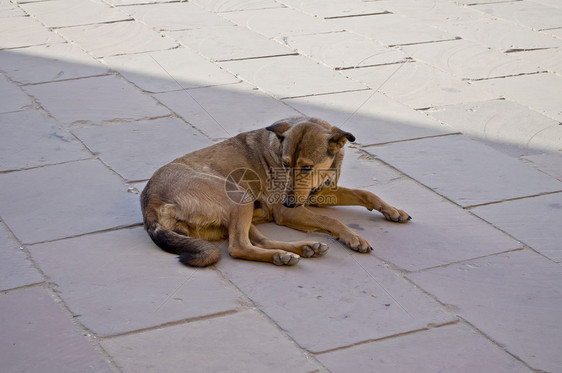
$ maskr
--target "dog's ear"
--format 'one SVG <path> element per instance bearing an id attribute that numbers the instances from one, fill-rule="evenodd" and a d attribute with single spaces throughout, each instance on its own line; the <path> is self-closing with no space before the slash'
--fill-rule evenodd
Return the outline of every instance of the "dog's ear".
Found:
<path id="1" fill-rule="evenodd" d="M 336 154 L 345 144 L 348 140 L 352 142 L 355 141 L 355 136 L 348 132 L 346 132 L 336 127 L 332 127 L 330 132 L 331 134 L 329 138 L 328 147 L 328 152 L 332 155 Z"/>
<path id="2" fill-rule="evenodd" d="M 291 124 L 286 121 L 278 121 L 267 127 L 266 126 L 266 130 L 270 131 L 275 133 L 279 139 L 283 139 L 283 135 L 291 126 Z"/>

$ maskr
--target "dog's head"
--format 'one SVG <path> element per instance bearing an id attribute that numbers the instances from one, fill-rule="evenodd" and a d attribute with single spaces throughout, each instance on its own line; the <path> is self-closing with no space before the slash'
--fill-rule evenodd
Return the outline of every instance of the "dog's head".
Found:
<path id="1" fill-rule="evenodd" d="M 343 156 L 343 147 L 347 141 L 355 141 L 355 137 L 351 134 L 331 125 L 323 120 L 312 118 L 300 117 L 278 121 L 265 129 L 274 132 L 282 145 L 281 161 L 288 181 L 283 202 L 284 206 L 292 208 L 308 203 L 315 203 L 311 200 L 317 191 L 326 187 L 332 187 L 336 186 L 339 170 L 339 165 Z"/>

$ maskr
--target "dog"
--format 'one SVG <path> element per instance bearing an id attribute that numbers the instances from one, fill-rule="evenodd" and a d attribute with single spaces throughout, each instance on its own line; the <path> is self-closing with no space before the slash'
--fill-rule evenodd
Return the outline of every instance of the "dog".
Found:
<path id="1" fill-rule="evenodd" d="M 364 253 L 372 251 L 372 247 L 367 241 L 338 220 L 315 213 L 306 206 L 358 205 L 381 212 L 387 220 L 404 223 L 412 219 L 409 214 L 388 204 L 371 192 L 337 186 L 346 143 L 356 141 L 354 136 L 320 119 L 305 117 L 297 117 L 278 121 L 265 128 L 243 133 L 224 141 L 182 156 L 157 170 L 149 181 L 141 194 L 141 206 L 145 228 L 155 244 L 165 251 L 179 255 L 180 263 L 196 267 L 204 267 L 216 263 L 220 257 L 220 251 L 211 241 L 228 238 L 228 252 L 233 258 L 269 262 L 278 265 L 295 265 L 303 257 L 317 257 L 326 254 L 328 247 L 325 243 L 310 241 L 285 242 L 271 240 L 258 231 L 256 224 L 273 221 L 278 224 L 303 231 L 318 231 L 330 234 L 335 239 L 343 242 L 352 249 Z"/>

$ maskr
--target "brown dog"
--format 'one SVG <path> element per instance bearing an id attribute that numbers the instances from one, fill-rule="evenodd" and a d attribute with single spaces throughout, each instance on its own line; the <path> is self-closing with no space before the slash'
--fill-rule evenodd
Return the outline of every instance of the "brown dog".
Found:
<path id="1" fill-rule="evenodd" d="M 355 141 L 354 136 L 318 119 L 301 117 L 279 121 L 266 128 L 243 133 L 222 142 L 186 155 L 173 161 L 156 171 L 142 192 L 141 203 L 145 227 L 153 241 L 165 251 L 180 255 L 180 262 L 193 266 L 208 266 L 218 261 L 221 252 L 210 241 L 228 237 L 228 251 L 231 257 L 270 262 L 279 265 L 295 265 L 300 258 L 324 255 L 329 248 L 326 244 L 310 241 L 284 242 L 269 240 L 258 231 L 254 224 L 273 221 L 278 224 L 304 231 L 322 231 L 342 241 L 355 251 L 366 252 L 373 250 L 368 242 L 339 221 L 313 212 L 305 206 L 357 205 L 381 212 L 389 221 L 406 222 L 412 218 L 405 212 L 389 205 L 371 192 L 345 188 L 337 185 L 343 154 L 343 147 L 347 141 Z"/>

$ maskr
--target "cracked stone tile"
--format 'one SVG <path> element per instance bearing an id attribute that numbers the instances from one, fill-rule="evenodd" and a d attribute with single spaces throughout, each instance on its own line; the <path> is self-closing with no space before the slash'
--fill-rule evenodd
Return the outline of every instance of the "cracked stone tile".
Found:
<path id="1" fill-rule="evenodd" d="M 2 18 L 2 22 L 0 22 L 0 49 L 17 48 L 38 45 L 58 43 L 61 43 L 65 41 L 57 34 L 49 30 L 34 18 L 30 17 L 13 17 L 9 18 Z"/>
<path id="2" fill-rule="evenodd" d="M 354 134 L 358 144 L 366 145 L 424 137 L 455 132 L 452 128 L 445 126 L 437 121 L 430 118 L 422 112 L 414 110 L 389 98 L 381 93 L 368 90 L 363 91 L 339 93 L 283 100 L 288 104 L 308 116 L 321 118 Z"/>
<path id="3" fill-rule="evenodd" d="M 105 122 L 121 120 L 136 120 L 170 115 L 170 111 L 160 105 L 149 96 L 145 95 L 137 88 L 116 76 L 108 76 L 96 77 L 26 86 L 25 90 L 39 102 L 41 106 L 60 122 L 66 125 L 74 125 L 87 123 L 92 124 L 99 124 Z"/>
<path id="4" fill-rule="evenodd" d="M 268 58 L 222 62 L 219 65 L 225 68 L 266 92 L 277 98 L 288 98 L 346 91 L 363 90 L 365 86 L 342 75 L 324 66 L 315 63 L 301 56 L 284 56 Z"/>
<path id="5" fill-rule="evenodd" d="M 528 64 L 531 68 L 535 67 L 537 71 L 545 71 L 545 70 L 558 75 L 562 75 L 562 53 L 559 53 L 562 49 L 558 48 L 550 48 L 550 49 L 526 51 L 512 54 L 513 56 L 519 59 L 523 63 Z M 562 40 L 562 28 L 561 31 L 560 37 Z"/>
<path id="6" fill-rule="evenodd" d="M 26 3 L 20 5 L 26 12 L 40 21 L 47 27 L 51 28 L 86 25 L 89 24 L 115 22 L 131 19 L 126 13 L 112 7 L 108 6 L 102 2 L 89 1 L 61 0 L 55 0 L 53 1 L 46 1 Z"/>
<path id="7" fill-rule="evenodd" d="M 491 223 L 498 228 L 519 239 L 532 248 L 543 255 L 558 263 L 562 263 L 562 248 L 559 246 L 562 241 L 562 233 L 558 227 L 550 223 L 557 220 L 562 208 L 562 193 L 552 194 L 482 206 L 471 209 L 471 212 Z M 521 214 L 522 210 L 528 212 L 528 214 Z"/>
<path id="8" fill-rule="evenodd" d="M 437 43 L 420 44 L 400 47 L 403 52 L 409 56 L 447 72 L 451 73 L 461 78 L 472 80 L 485 79 L 537 72 L 537 67 L 523 62 L 517 58 L 517 55 L 500 53 L 499 51 L 492 50 L 474 42 L 460 39 L 461 40 L 448 41 Z"/>
<path id="9" fill-rule="evenodd" d="M 518 103 L 507 100 L 492 100 L 488 101 L 453 105 L 434 109 L 428 112 L 429 115 L 443 122 L 469 136 L 501 143 L 507 143 L 544 150 L 557 151 L 562 150 L 562 128 L 556 120 L 547 117 Z"/>
<path id="10" fill-rule="evenodd" d="M 65 130 L 59 127 L 54 120 L 35 110 L 24 110 L 0 115 L 0 126 L 4 134 L 0 138 L 0 171 L 8 171 L 42 166 L 57 163 L 90 158 L 91 154 Z"/>
<path id="11" fill-rule="evenodd" d="M 362 16 L 376 14 L 381 14 L 388 13 L 384 6 L 379 6 L 377 1 L 368 2 L 357 0 L 349 0 L 344 2 L 338 1 L 308 0 L 282 0 L 281 2 L 286 5 L 317 17 L 326 19 L 339 17 Z"/>
<path id="12" fill-rule="evenodd" d="M 32 84 L 71 79 L 107 74 L 109 70 L 78 47 L 74 45 L 63 43 L 55 44 L 36 46 L 14 50 L 8 50 L 0 51 L 0 63 L 4 72 L 13 80 L 23 84 Z"/>
<path id="13" fill-rule="evenodd" d="M 455 40 L 455 36 L 432 26 L 423 23 L 416 20 L 403 17 L 393 14 L 384 14 L 371 16 L 344 18 L 329 20 L 329 24 L 343 28 L 349 31 L 353 31 L 370 39 L 378 41 L 388 46 L 392 46 L 450 40 Z"/>
<path id="14" fill-rule="evenodd" d="M 57 31 L 65 37 L 74 42 L 93 56 L 98 58 L 122 54 L 129 54 L 171 49 L 177 47 L 177 44 L 168 38 L 162 37 L 162 35 L 139 22 L 133 21 L 126 21 L 107 24 L 101 24 L 85 26 L 80 26 L 64 28 Z"/>
<path id="15" fill-rule="evenodd" d="M 371 147 L 364 149 L 399 170 L 461 206 L 469 206 L 561 190 L 561 182 L 509 156 L 476 141 L 460 135 L 430 138 Z"/>
<path id="16" fill-rule="evenodd" d="M 276 41 L 255 32 L 249 30 L 243 26 L 232 25 L 230 26 L 201 28 L 192 30 L 167 32 L 167 35 L 176 40 L 180 43 L 215 61 L 223 61 L 262 57 L 286 55 L 294 55 L 294 51 L 281 45 Z"/>
<path id="17" fill-rule="evenodd" d="M 290 107 L 258 90 L 254 87 L 246 83 L 240 83 L 226 86 L 205 88 L 183 91 L 168 92 L 154 95 L 156 99 L 196 128 L 211 138 L 216 139 L 231 137 L 241 132 L 252 130 L 265 127 L 280 119 L 300 114 Z"/>
<path id="18" fill-rule="evenodd" d="M 239 307 L 240 301 L 234 289 L 222 280 L 214 269 L 189 268 L 180 264 L 174 256 L 160 250 L 151 240 L 142 227 L 85 236 L 32 246 L 30 250 L 35 261 L 54 284 L 62 299 L 79 322 L 101 337 L 157 326 L 162 324 L 231 311 Z"/>
<path id="19" fill-rule="evenodd" d="M 456 313 L 502 347 L 528 364 L 534 369 L 545 371 L 556 371 L 562 364 L 562 359 L 559 350 L 562 329 L 559 322 L 559 311 L 562 306 L 562 296 L 559 290 L 559 285 L 562 280 L 562 272 L 559 265 L 529 250 L 513 252 L 407 275 L 413 282 L 434 296 L 442 303 L 455 310 Z"/>
<path id="20" fill-rule="evenodd" d="M 337 33 L 292 36 L 288 37 L 283 41 L 290 47 L 314 59 L 335 69 L 341 69 L 380 65 L 402 62 L 406 61 L 407 56 L 400 52 L 377 43 L 355 34 L 347 32 L 339 32 Z"/>
<path id="21" fill-rule="evenodd" d="M 194 370 L 221 372 L 307 372 L 319 371 L 319 364 L 307 356 L 275 326 L 258 312 L 250 310 L 211 319 L 197 321 L 104 340 L 101 344 L 114 358 L 118 366 L 125 372 L 145 371 L 151 367 L 161 365 L 163 360 L 167 362 L 166 370 L 182 372 L 196 361 L 202 362 Z M 216 354 L 218 351 L 229 352 Z"/>
<path id="22" fill-rule="evenodd" d="M 342 71 L 343 74 L 357 81 L 363 82 L 373 89 L 379 91 L 404 104 L 416 109 L 425 109 L 434 107 L 498 98 L 479 87 L 474 86 L 459 78 L 427 65 L 420 62 L 406 63 L 363 68 Z"/>
<path id="23" fill-rule="evenodd" d="M 538 30 L 552 28 L 558 28 L 562 27 L 562 9 L 548 6 L 535 2 L 508 2 L 490 4 L 474 5 L 473 8 L 489 14 L 494 17 L 503 19 Z"/>
<path id="24" fill-rule="evenodd" d="M 479 87 L 538 111 L 549 117 L 562 122 L 562 107 L 560 104 L 560 97 L 562 97 L 562 77 L 555 74 L 547 73 L 541 74 L 525 75 L 499 79 L 494 79 L 474 82 L 475 85 Z"/>
<path id="25" fill-rule="evenodd" d="M 188 89 L 236 83 L 240 80 L 187 48 L 177 48 L 177 49 L 144 53 L 140 54 L 115 56 L 104 58 L 105 62 L 113 69 L 140 88 L 149 92 L 162 92 L 183 89 Z"/>
<path id="26" fill-rule="evenodd" d="M 99 158 L 107 165 L 122 176 L 126 181 L 144 180 L 149 179 L 158 168 L 185 154 L 212 144 L 213 143 L 183 121 L 176 118 L 163 118 L 155 120 L 127 123 L 117 125 L 86 127 L 73 130 L 73 132 L 92 152 L 99 153 Z"/>
<path id="27" fill-rule="evenodd" d="M 119 177 L 110 171 L 97 160 L 86 160 L 37 168 L 29 170 L 0 174 L 0 215 L 18 239 L 25 244 L 57 239 L 112 228 L 140 223 L 142 219 L 137 196 L 127 193 L 125 185 L 120 181 Z"/>
<path id="28" fill-rule="evenodd" d="M 2 338 L 0 352 L 0 369 L 5 372 L 42 372 L 46 373 L 81 372 L 109 372 L 113 371 L 107 362 L 78 330 L 46 291 L 40 287 L 33 287 L 6 293 L 0 293 L 0 312 L 3 316 L 2 327 Z"/>
<path id="29" fill-rule="evenodd" d="M 220 14 L 227 19 L 239 25 L 261 34 L 269 38 L 274 38 L 282 42 L 284 37 L 296 35 L 312 34 L 342 31 L 343 28 L 290 8 L 276 8 L 272 9 L 266 9 L 224 13 Z"/>
<path id="30" fill-rule="evenodd" d="M 280 8 L 284 6 L 273 0 L 194 0 L 195 3 L 210 11 L 218 13 L 229 12 L 241 11 L 248 10 L 256 10 L 272 8 Z"/>
<path id="31" fill-rule="evenodd" d="M 5 113 L 17 111 L 30 107 L 34 104 L 33 103 L 29 96 L 26 95 L 19 87 L 12 83 L 2 74 L 0 74 L 0 113 Z"/>
<path id="32" fill-rule="evenodd" d="M 4 224 L 0 222 L 0 290 L 6 290 L 42 282 L 44 281 L 42 276 L 27 258 L 25 253 L 19 246 Z M 3 331 L 3 338 L 5 336 Z"/>
<path id="33" fill-rule="evenodd" d="M 333 242 L 329 253 L 321 258 L 303 259 L 295 267 L 281 268 L 270 264 L 237 260 L 225 257 L 216 267 L 258 305 L 261 310 L 292 337 L 300 346 L 315 353 L 368 340 L 381 338 L 406 332 L 426 328 L 428 324 L 441 325 L 455 320 L 454 316 L 442 311 L 436 303 L 399 277 L 371 255 L 359 254 Z M 313 240 L 326 241 L 325 236 L 300 232 L 273 224 L 259 225 L 259 230 L 269 237 L 280 240 Z"/>
<path id="34" fill-rule="evenodd" d="M 132 6 L 123 8 L 137 20 L 146 24 L 159 30 L 181 30 L 194 29 L 206 27 L 211 27 L 226 26 L 232 24 L 218 15 L 204 9 L 193 3 L 187 2 L 183 2 L 175 3 L 171 3 L 153 4 L 137 6 Z"/>
<path id="35" fill-rule="evenodd" d="M 457 324 L 437 328 L 384 340 L 363 344 L 346 349 L 330 352 L 316 356 L 319 361 L 333 373 L 345 373 L 350 371 L 361 372 L 412 372 L 463 371 L 468 372 L 493 370 L 495 372 L 529 372 L 528 368 L 481 335 L 463 324 Z"/>

